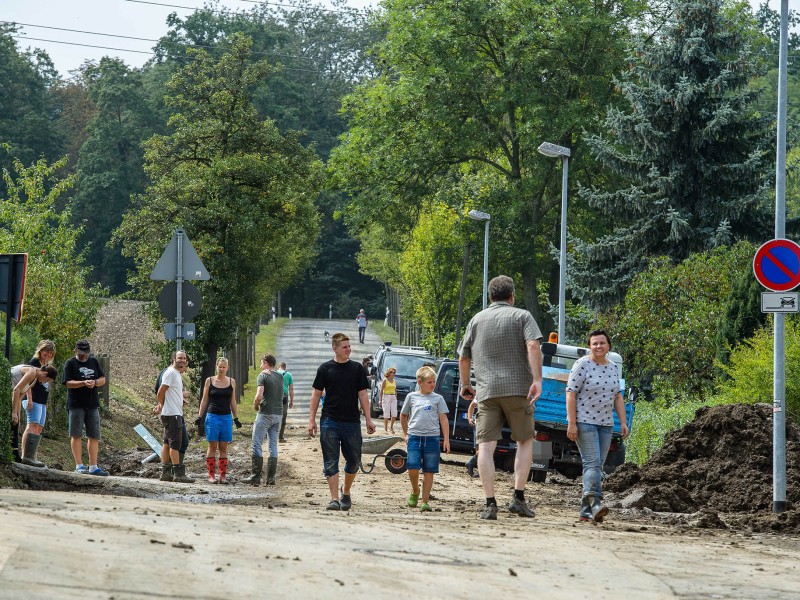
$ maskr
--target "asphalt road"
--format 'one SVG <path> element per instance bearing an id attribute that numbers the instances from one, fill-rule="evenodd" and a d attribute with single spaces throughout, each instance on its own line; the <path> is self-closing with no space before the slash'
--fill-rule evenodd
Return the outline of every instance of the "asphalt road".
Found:
<path id="1" fill-rule="evenodd" d="M 358 331 L 354 320 L 332 320 L 292 319 L 285 324 L 278 341 L 277 350 L 278 361 L 286 362 L 288 371 L 292 373 L 294 382 L 295 404 L 289 415 L 293 420 L 307 422 L 312 384 L 318 368 L 322 363 L 333 358 L 331 343 L 325 340 L 324 332 L 328 331 L 331 337 L 336 332 L 346 333 L 350 338 L 352 349 L 351 359 L 360 362 L 367 355 L 374 355 L 382 341 L 371 328 L 367 329 L 364 344 L 358 342 Z"/>

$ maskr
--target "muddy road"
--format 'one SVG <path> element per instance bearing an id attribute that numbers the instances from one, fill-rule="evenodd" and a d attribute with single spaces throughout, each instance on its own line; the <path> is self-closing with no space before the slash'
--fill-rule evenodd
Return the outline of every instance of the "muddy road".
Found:
<path id="1" fill-rule="evenodd" d="M 290 418 L 286 444 L 281 444 L 277 486 L 250 487 L 240 482 L 249 473 L 249 427 L 237 430 L 230 448 L 230 485 L 205 483 L 202 444 L 194 444 L 187 455 L 188 469 L 197 483 L 182 485 L 157 481 L 159 466 L 140 464 L 150 452 L 134 450 L 103 457 L 114 475 L 104 478 L 13 465 L 21 489 L 0 489 L 0 598 L 130 599 L 161 598 L 243 599 L 256 598 L 459 598 L 472 597 L 607 598 L 800 598 L 800 536 L 791 528 L 748 527 L 748 518 L 762 523 L 768 516 L 739 514 L 734 518 L 715 512 L 655 512 L 646 508 L 624 508 L 624 489 L 606 521 L 598 526 L 577 521 L 581 483 L 552 474 L 545 483 L 529 483 L 527 494 L 538 515 L 524 520 L 502 509 L 512 496 L 512 475 L 497 473 L 497 495 L 502 507 L 496 523 L 477 519 L 483 500 L 479 481 L 466 476 L 461 455 L 446 455 L 434 485 L 431 514 L 405 507 L 409 486 L 406 475 L 392 475 L 379 459 L 373 473 L 359 475 L 352 492 L 353 508 L 348 512 L 326 512 L 328 498 L 318 441 L 306 435 L 308 389 L 313 368 L 304 357 L 327 358 L 322 328 L 299 320 L 286 327 L 278 354 L 295 374 L 297 405 Z M 353 359 L 375 351 L 371 340 L 363 348 L 356 342 Z M 639 486 L 653 476 L 644 471 L 636 476 Z"/>

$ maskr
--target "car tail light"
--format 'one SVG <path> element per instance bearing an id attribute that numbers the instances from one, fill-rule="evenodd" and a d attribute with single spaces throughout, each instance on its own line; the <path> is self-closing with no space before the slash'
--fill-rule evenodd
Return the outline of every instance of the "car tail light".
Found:
<path id="1" fill-rule="evenodd" d="M 535 439 L 538 441 L 543 442 L 549 441 L 551 436 L 549 434 L 541 432 L 537 432 L 535 435 Z"/>

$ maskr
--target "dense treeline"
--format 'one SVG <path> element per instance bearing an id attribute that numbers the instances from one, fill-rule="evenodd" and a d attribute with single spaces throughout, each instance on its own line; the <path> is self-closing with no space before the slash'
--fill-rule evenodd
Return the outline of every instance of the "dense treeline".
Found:
<path id="1" fill-rule="evenodd" d="M 536 152 L 543 140 L 570 147 L 567 339 L 578 343 L 589 326 L 601 324 L 618 333 L 617 347 L 628 356 L 633 379 L 651 383 L 662 396 L 712 395 L 736 346 L 763 326 L 747 261 L 749 251 L 772 235 L 778 16 L 765 5 L 754 13 L 746 2 L 714 0 L 469 0 L 429 3 L 412 0 L 384 0 L 376 12 L 355 12 L 339 2 L 331 12 L 304 1 L 292 9 L 263 4 L 247 12 L 231 12 L 212 5 L 183 19 L 173 15 L 151 61 L 139 69 L 112 58 L 87 63 L 69 77 L 57 73 L 45 52 L 18 48 L 9 25 L 0 26 L 0 162 L 6 172 L 1 193 L 14 207 L 9 220 L 45 198 L 53 236 L 73 261 L 84 313 L 90 314 L 102 292 L 152 298 L 157 290 L 147 275 L 176 227 L 184 226 L 213 277 L 201 285 L 205 306 L 197 319 L 201 345 L 208 356 L 227 346 L 279 297 L 282 315 L 309 316 L 352 316 L 361 306 L 378 319 L 391 296 L 407 342 L 420 340 L 439 353 L 452 352 L 463 263 L 467 265 L 464 314 L 470 316 L 481 304 L 483 227 L 465 217 L 471 208 L 490 213 L 489 273 L 509 273 L 518 281 L 518 299 L 549 332 L 557 323 L 561 163 Z M 789 103 L 789 161 L 797 161 L 798 74 L 791 68 Z M 36 240 L 18 233 L 3 239 L 3 251 L 31 251 L 33 269 L 45 255 Z M 797 180 L 790 162 L 787 232 L 798 233 Z M 41 334 L 52 335 L 41 308 L 27 323 Z M 800 41 L 792 34 L 789 56 L 799 51 Z M 657 359 L 661 347 L 670 364 Z"/>

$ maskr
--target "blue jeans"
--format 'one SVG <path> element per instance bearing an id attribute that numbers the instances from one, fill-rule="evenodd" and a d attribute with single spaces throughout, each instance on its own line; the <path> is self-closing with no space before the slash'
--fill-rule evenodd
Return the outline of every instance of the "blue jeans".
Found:
<path id="1" fill-rule="evenodd" d="M 282 414 L 264 414 L 259 412 L 254 423 L 252 438 L 252 456 L 259 457 L 263 457 L 262 445 L 265 435 L 268 435 L 268 445 L 270 458 L 278 458 L 278 440 Z"/>
<path id="2" fill-rule="evenodd" d="M 607 456 L 610 447 L 612 436 L 612 427 L 578 422 L 578 436 L 577 445 L 582 456 L 583 468 L 583 496 L 591 494 L 602 498 L 602 491 L 601 486 L 603 473 L 602 468 Z"/>
<path id="3" fill-rule="evenodd" d="M 361 461 L 361 451 L 362 437 L 360 421 L 354 422 L 342 422 L 327 418 L 322 418 L 320 424 L 320 441 L 323 455 L 324 467 L 324 474 L 326 478 L 336 475 L 339 471 L 339 465 L 340 451 L 345 460 L 345 472 L 349 474 L 357 474 Z"/>

